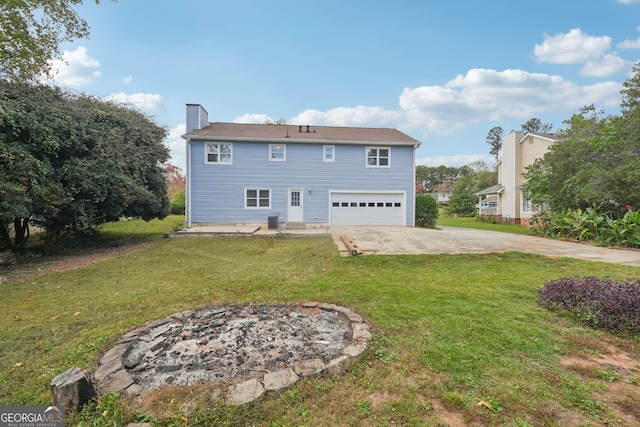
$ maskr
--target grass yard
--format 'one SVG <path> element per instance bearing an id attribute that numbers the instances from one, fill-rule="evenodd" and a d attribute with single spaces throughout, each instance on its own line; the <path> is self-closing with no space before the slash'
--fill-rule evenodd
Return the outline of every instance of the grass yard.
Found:
<path id="1" fill-rule="evenodd" d="M 137 244 L 136 249 L 78 268 L 0 282 L 0 405 L 50 405 L 49 383 L 53 377 L 74 365 L 89 370 L 126 328 L 190 308 L 216 303 L 273 303 L 318 300 L 348 306 L 366 319 L 374 335 L 370 348 L 350 365 L 345 375 L 307 377 L 282 392 L 271 392 L 252 404 L 229 408 L 218 402 L 197 405 L 186 413 L 180 411 L 183 399 L 198 402 L 197 388 L 162 394 L 146 404 L 162 411 L 126 411 L 113 396 L 107 396 L 94 411 L 69 421 L 69 425 L 122 425 L 135 421 L 149 421 L 157 425 L 296 426 L 426 426 L 499 425 L 522 426 L 640 425 L 640 409 L 638 404 L 640 337 L 619 337 L 583 328 L 537 305 L 537 292 L 545 281 L 573 275 L 640 278 L 640 268 L 522 254 L 367 256 L 353 258 L 340 256 L 330 237 L 300 238 L 161 238 L 177 224 L 175 216 L 164 221 L 115 223 L 104 230 L 103 235 L 122 244 Z M 635 359 L 635 367 L 626 373 L 604 375 L 605 368 L 576 368 L 565 361 L 607 357 L 613 354 L 624 354 Z M 637 394 L 618 392 L 623 385 Z"/>
<path id="2" fill-rule="evenodd" d="M 530 234 L 531 229 L 520 225 L 501 223 L 493 223 L 479 220 L 474 217 L 462 217 L 444 216 L 441 211 L 436 224 L 439 226 L 444 226 L 459 227 L 483 230 L 505 232 L 517 234 Z"/>

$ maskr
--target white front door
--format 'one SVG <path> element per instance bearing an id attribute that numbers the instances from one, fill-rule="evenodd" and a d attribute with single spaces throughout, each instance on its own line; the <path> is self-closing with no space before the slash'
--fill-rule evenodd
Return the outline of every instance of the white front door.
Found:
<path id="1" fill-rule="evenodd" d="M 288 209 L 287 222 L 303 222 L 303 189 L 289 189 L 289 198 Z"/>

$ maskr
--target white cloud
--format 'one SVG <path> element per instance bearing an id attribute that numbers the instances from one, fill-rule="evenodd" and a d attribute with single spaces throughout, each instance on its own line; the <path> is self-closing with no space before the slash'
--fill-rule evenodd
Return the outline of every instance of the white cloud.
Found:
<path id="1" fill-rule="evenodd" d="M 635 40 L 628 40 L 630 39 L 624 40 L 624 41 L 617 44 L 616 47 L 620 49 L 640 49 L 640 38 L 639 38 Z M 640 32 L 640 26 L 635 29 Z M 640 0 L 637 1 L 640 3 Z"/>
<path id="2" fill-rule="evenodd" d="M 87 53 L 87 48 L 83 46 L 79 46 L 76 50 L 72 51 L 64 50 L 61 60 L 55 60 L 51 62 L 52 69 L 54 73 L 53 81 L 68 86 L 79 87 L 92 84 L 101 75 L 101 71 L 95 69 L 100 67 L 100 62 L 94 58 L 90 57 Z"/>
<path id="3" fill-rule="evenodd" d="M 620 49 L 640 49 L 640 38 L 639 38 L 635 40 L 628 40 L 630 39 L 624 40 L 624 41 L 617 44 L 616 47 Z"/>
<path id="4" fill-rule="evenodd" d="M 484 122 L 501 123 L 517 120 L 526 120 L 546 114 L 565 114 L 567 118 L 581 107 L 592 104 L 600 108 L 619 106 L 620 82 L 608 81 L 586 86 L 581 86 L 556 75 L 533 73 L 515 69 L 511 70 L 471 69 L 464 75 L 459 75 L 443 85 L 425 86 L 404 89 L 399 98 L 399 108 L 395 110 L 369 106 L 339 107 L 324 111 L 309 109 L 286 121 L 290 124 L 343 126 L 392 127 L 411 133 L 449 135 L 455 134 L 471 124 Z M 238 123 L 263 123 L 271 118 L 265 114 L 247 114 L 234 119 Z M 477 159 L 461 159 L 463 165 Z M 593 73 L 597 69 L 594 64 Z"/>
<path id="5" fill-rule="evenodd" d="M 416 165 L 435 167 L 442 165 L 450 167 L 459 167 L 467 165 L 473 162 L 480 161 L 491 167 L 496 164 L 495 159 L 492 155 L 480 154 L 474 154 L 470 155 L 459 155 L 445 156 L 425 157 L 416 159 Z"/>
<path id="6" fill-rule="evenodd" d="M 186 141 L 181 136 L 186 133 L 186 124 L 180 124 L 174 128 L 170 129 L 167 137 L 165 138 L 164 143 L 169 149 L 171 158 L 169 161 L 172 165 L 179 167 L 184 170 L 186 169 Z"/>
<path id="7" fill-rule="evenodd" d="M 427 133 L 451 134 L 465 127 L 467 123 L 488 121 L 497 122 L 516 119 L 530 118 L 544 112 L 563 112 L 575 111 L 582 106 L 592 104 L 603 106 L 614 106 L 618 104 L 620 84 L 616 82 L 599 83 L 589 86 L 579 86 L 558 76 L 515 70 L 498 71 L 487 69 L 471 69 L 464 75 L 460 75 L 443 86 L 425 86 L 414 88 L 405 88 L 400 97 L 400 106 L 406 116 L 409 126 Z"/>
<path id="8" fill-rule="evenodd" d="M 128 76 L 123 78 L 122 81 L 125 84 L 130 84 L 133 80 L 133 78 L 130 73 Z"/>
<path id="9" fill-rule="evenodd" d="M 106 96 L 104 99 L 108 101 L 120 104 L 127 104 L 148 111 L 152 111 L 161 109 L 163 100 L 161 95 L 156 94 L 140 93 L 128 94 L 121 92 L 122 93 L 113 94 Z"/>
<path id="10" fill-rule="evenodd" d="M 309 124 L 333 126 L 392 127 L 396 127 L 403 118 L 403 114 L 397 111 L 387 110 L 380 107 L 357 106 L 355 107 L 339 107 L 323 112 L 313 109 L 306 110 L 291 119 L 288 123 L 295 124 Z"/>
<path id="11" fill-rule="evenodd" d="M 640 3 L 640 0 L 618 0 L 619 3 L 626 4 Z"/>
<path id="12" fill-rule="evenodd" d="M 611 53 L 595 59 L 587 61 L 580 71 L 580 74 L 593 77 L 605 77 L 610 75 L 629 71 L 632 67 L 633 64 L 620 58 L 617 53 Z"/>
<path id="13" fill-rule="evenodd" d="M 244 115 L 237 117 L 233 120 L 234 123 L 257 124 L 263 124 L 268 121 L 274 121 L 271 117 L 266 114 L 244 114 Z"/>
<path id="14" fill-rule="evenodd" d="M 534 53 L 538 62 L 545 62 L 559 64 L 582 63 L 603 56 L 609 49 L 611 45 L 611 37 L 605 36 L 596 37 L 587 35 L 579 29 L 573 29 L 566 33 L 561 33 L 551 36 L 544 34 L 544 43 L 534 46 Z"/>

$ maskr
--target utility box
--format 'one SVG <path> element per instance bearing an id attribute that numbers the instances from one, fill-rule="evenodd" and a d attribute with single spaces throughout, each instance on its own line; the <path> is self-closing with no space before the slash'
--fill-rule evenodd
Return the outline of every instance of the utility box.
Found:
<path id="1" fill-rule="evenodd" d="M 278 229 L 278 216 L 269 216 L 268 219 L 268 229 Z"/>

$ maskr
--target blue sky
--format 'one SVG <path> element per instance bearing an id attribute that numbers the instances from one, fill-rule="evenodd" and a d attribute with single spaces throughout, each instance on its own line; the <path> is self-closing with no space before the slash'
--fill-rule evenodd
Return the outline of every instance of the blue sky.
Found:
<path id="1" fill-rule="evenodd" d="M 485 138 L 492 127 L 501 126 L 507 133 L 534 117 L 553 124 L 556 130 L 582 106 L 592 104 L 610 114 L 618 114 L 621 84 L 630 77 L 633 64 L 640 61 L 640 0 L 539 0 L 535 2 L 512 0 L 396 0 L 392 1 L 336 0 L 128 0 L 87 2 L 75 9 L 91 26 L 91 37 L 63 45 L 64 61 L 55 61 L 56 84 L 104 98 L 132 104 L 169 129 L 168 143 L 174 165 L 184 168 L 185 103 L 201 103 L 209 113 L 209 121 L 258 123 L 285 118 L 288 124 L 381 127 L 394 127 L 423 142 L 417 153 L 417 164 L 460 166 L 479 160 L 494 164 Z"/>

